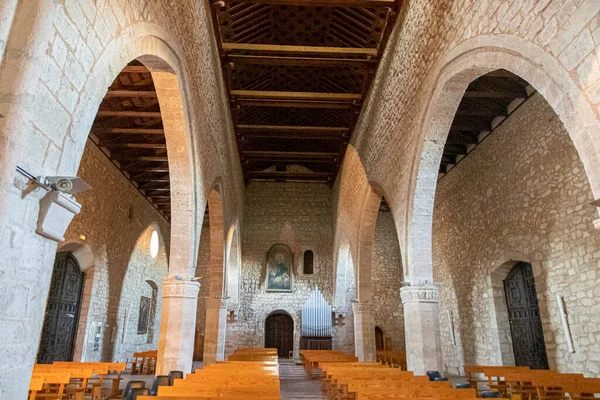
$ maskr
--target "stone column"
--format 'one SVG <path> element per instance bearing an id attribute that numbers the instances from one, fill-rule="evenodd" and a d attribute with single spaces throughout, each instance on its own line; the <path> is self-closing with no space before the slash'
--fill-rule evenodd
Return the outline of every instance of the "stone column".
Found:
<path id="1" fill-rule="evenodd" d="M 223 361 L 224 359 L 226 332 L 226 326 L 227 310 L 224 300 L 216 298 L 218 299 L 206 299 L 206 314 L 205 335 L 203 359 L 203 365 L 209 365 L 217 361 Z"/>
<path id="2" fill-rule="evenodd" d="M 354 317 L 355 354 L 361 362 L 372 362 L 376 361 L 375 327 L 373 305 L 370 303 L 353 303 L 352 306 Z"/>
<path id="3" fill-rule="evenodd" d="M 195 325 L 197 306 L 197 300 L 200 286 L 198 282 L 192 281 L 176 280 L 170 277 L 162 284 L 162 309 L 156 375 L 167 375 L 169 371 L 180 370 L 187 374 L 191 372 L 193 356 L 195 333 Z"/>
<path id="4" fill-rule="evenodd" d="M 441 344 L 439 328 L 439 321 L 438 288 L 433 285 L 421 285 L 419 286 L 408 286 L 401 288 L 400 293 L 404 309 L 407 364 L 408 370 L 414 371 L 415 375 L 425 375 L 426 371 L 433 370 L 440 371 L 441 365 Z"/>

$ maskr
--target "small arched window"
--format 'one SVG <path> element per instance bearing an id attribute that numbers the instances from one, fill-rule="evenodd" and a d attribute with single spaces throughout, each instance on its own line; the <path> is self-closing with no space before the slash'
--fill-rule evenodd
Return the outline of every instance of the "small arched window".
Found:
<path id="1" fill-rule="evenodd" d="M 309 274 L 313 274 L 314 270 L 314 254 L 312 250 L 306 250 L 304 253 L 303 273 L 306 275 Z"/>

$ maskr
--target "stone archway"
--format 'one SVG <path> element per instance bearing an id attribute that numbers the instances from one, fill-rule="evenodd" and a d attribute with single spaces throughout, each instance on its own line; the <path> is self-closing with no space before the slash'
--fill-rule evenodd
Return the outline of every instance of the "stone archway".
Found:
<path id="1" fill-rule="evenodd" d="M 436 71 L 441 71 L 438 75 L 430 77 L 428 86 L 434 89 L 422 117 L 419 145 L 421 149 L 415 153 L 414 169 L 409 200 L 406 253 L 410 278 L 413 283 L 432 280 L 432 268 L 431 233 L 437 173 L 448 132 L 458 106 L 469 83 L 487 73 L 500 69 L 506 70 L 524 79 L 544 97 L 562 121 L 572 140 L 584 165 L 591 188 L 596 197 L 600 197 L 600 138 L 594 132 L 600 131 L 600 123 L 580 89 L 554 57 L 524 39 L 505 35 L 494 37 L 481 37 L 464 42 L 450 51 L 440 62 Z"/>

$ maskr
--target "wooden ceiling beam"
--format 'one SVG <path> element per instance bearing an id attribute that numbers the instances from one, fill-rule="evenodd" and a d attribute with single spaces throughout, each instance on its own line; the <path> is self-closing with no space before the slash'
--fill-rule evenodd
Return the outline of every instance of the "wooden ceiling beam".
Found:
<path id="1" fill-rule="evenodd" d="M 332 93 L 308 92 L 269 91 L 240 90 L 231 90 L 231 96 L 236 99 L 250 99 L 281 100 L 294 100 L 317 101 L 353 102 L 354 101 L 361 101 L 361 94 L 349 93 Z"/>
<path id="2" fill-rule="evenodd" d="M 122 71 L 120 72 L 131 73 L 150 73 L 150 72 L 147 67 L 143 66 L 131 66 L 127 65 L 129 66 L 124 67 Z"/>
<path id="3" fill-rule="evenodd" d="M 499 91 L 494 91 L 490 90 L 486 91 L 474 90 L 467 90 L 464 94 L 464 98 L 479 98 L 502 99 L 506 99 L 527 98 L 527 94 L 525 90 L 524 90 L 505 91 L 507 90 Z"/>
<path id="4" fill-rule="evenodd" d="M 285 133 L 297 133 L 302 132 L 320 134 L 345 134 L 350 132 L 350 129 L 346 127 L 330 127 L 310 126 L 306 126 L 262 125 L 253 125 L 239 124 L 235 128 L 243 133 L 252 132 L 262 132 Z"/>
<path id="5" fill-rule="evenodd" d="M 275 157 L 267 159 L 255 158 L 251 157 L 247 157 L 244 161 L 248 164 L 252 162 L 257 162 L 264 163 L 272 165 L 278 164 L 282 165 L 305 164 L 338 164 L 341 162 L 337 159 L 329 159 L 319 158 L 315 159 L 305 158 L 279 158 Z"/>
<path id="6" fill-rule="evenodd" d="M 280 159 L 291 158 L 304 159 L 302 158 L 317 159 L 325 159 L 336 158 L 340 157 L 340 153 L 326 152 L 298 152 L 276 151 L 246 151 L 242 151 L 243 155 L 250 158 L 278 158 Z"/>
<path id="7" fill-rule="evenodd" d="M 498 110 L 486 110 L 481 108 L 477 110 L 467 109 L 463 109 L 459 108 L 456 113 L 457 116 L 478 117 L 485 117 L 494 118 L 500 116 L 507 116 L 508 114 L 506 110 L 502 111 Z"/>
<path id="8" fill-rule="evenodd" d="M 243 0 L 244 3 L 270 4 L 275 5 L 288 5 L 317 7 L 362 7 L 366 8 L 379 7 L 394 7 L 396 4 L 396 0 Z"/>
<path id="9" fill-rule="evenodd" d="M 295 140 L 330 140 L 341 141 L 347 139 L 342 135 L 330 135 L 332 134 L 325 135 L 321 133 L 312 133 L 308 132 L 300 133 L 288 133 L 266 132 L 248 132 L 241 135 L 242 140 L 249 138 L 267 138 L 272 139 Z"/>
<path id="10" fill-rule="evenodd" d="M 298 173 L 286 172 L 264 171 L 247 171 L 245 175 L 250 179 L 288 180 L 331 180 L 335 177 L 335 173 Z"/>
<path id="11" fill-rule="evenodd" d="M 331 109 L 348 109 L 358 106 L 348 102 L 338 102 L 316 101 L 292 100 L 262 99 L 239 99 L 232 102 L 237 103 L 243 106 L 264 107 L 274 107 L 297 108 L 308 108 Z"/>
<path id="12" fill-rule="evenodd" d="M 124 111 L 101 110 L 97 112 L 97 117 L 109 117 L 126 118 L 130 117 L 137 118 L 161 118 L 161 114 L 160 111 L 155 112 L 141 111 L 130 110 Z"/>
<path id="13" fill-rule="evenodd" d="M 442 152 L 446 155 L 456 156 L 459 155 L 465 155 L 467 154 L 467 150 L 465 146 L 466 145 L 451 144 L 447 143 Z"/>
<path id="14" fill-rule="evenodd" d="M 123 160 L 128 161 L 143 162 L 168 162 L 168 157 L 166 156 L 130 156 L 120 159 Z"/>
<path id="15" fill-rule="evenodd" d="M 477 138 L 469 135 L 458 132 L 455 132 L 451 131 L 448 136 L 446 143 L 453 144 L 460 144 L 464 145 L 469 144 L 477 144 L 478 142 Z"/>
<path id="16" fill-rule="evenodd" d="M 240 43 L 222 43 L 222 47 L 224 51 L 237 51 L 265 53 L 281 53 L 303 55 L 313 54 L 314 55 L 332 55 L 339 56 L 343 55 L 348 56 L 361 56 L 369 58 L 373 58 L 377 56 L 377 49 L 373 48 L 357 48 L 335 47 L 311 46 L 279 45 L 262 44 Z"/>
<path id="17" fill-rule="evenodd" d="M 297 66 L 326 67 L 343 67 L 347 66 L 372 67 L 376 67 L 377 61 L 373 59 L 339 58 L 334 57 L 330 58 L 320 57 L 297 57 L 275 56 L 263 56 L 249 55 L 231 54 L 227 56 L 227 61 L 231 62 L 235 65 L 237 63 L 255 65 L 274 65 Z"/>
<path id="18" fill-rule="evenodd" d="M 107 134 L 130 135 L 164 135 L 164 129 L 155 129 L 133 128 L 118 128 L 96 129 L 92 128 L 92 132 L 99 134 Z"/>
<path id="19" fill-rule="evenodd" d="M 166 144 L 162 143 L 109 143 L 105 143 L 99 142 L 99 146 L 103 147 L 112 148 L 125 148 L 146 149 L 167 149 Z"/>
<path id="20" fill-rule="evenodd" d="M 124 90 L 108 90 L 104 98 L 134 98 L 138 97 L 149 98 L 157 98 L 157 93 L 154 91 L 146 91 Z"/>
<path id="21" fill-rule="evenodd" d="M 451 131 L 459 131 L 474 132 L 491 131 L 491 128 L 492 129 L 490 124 L 477 124 L 473 123 L 475 124 L 451 125 Z"/>
<path id="22" fill-rule="evenodd" d="M 128 172 L 143 172 L 144 174 L 151 173 L 165 173 L 169 172 L 169 168 L 164 168 L 144 167 L 137 167 L 135 168 L 129 169 Z"/>

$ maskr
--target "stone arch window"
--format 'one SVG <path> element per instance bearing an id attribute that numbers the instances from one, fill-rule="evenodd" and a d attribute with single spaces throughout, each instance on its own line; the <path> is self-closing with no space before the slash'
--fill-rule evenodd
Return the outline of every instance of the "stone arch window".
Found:
<path id="1" fill-rule="evenodd" d="M 307 250 L 304 252 L 303 259 L 303 274 L 306 275 L 310 275 L 314 273 L 314 254 L 312 250 Z"/>

